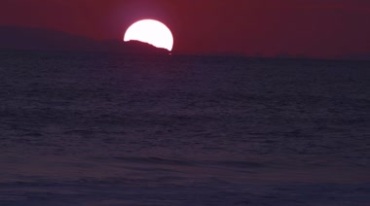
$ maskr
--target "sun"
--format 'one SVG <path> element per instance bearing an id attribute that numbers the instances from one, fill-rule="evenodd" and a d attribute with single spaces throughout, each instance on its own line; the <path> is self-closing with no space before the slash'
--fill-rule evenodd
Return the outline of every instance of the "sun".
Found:
<path id="1" fill-rule="evenodd" d="M 147 43 L 152 45 L 158 48 L 162 48 L 166 49 L 170 52 L 172 50 L 174 41 L 173 36 L 170 29 L 166 25 L 159 21 L 151 19 L 143 19 L 145 20 L 140 20 L 132 24 L 125 32 L 123 40 L 126 42 L 131 40 L 135 40 Z"/>

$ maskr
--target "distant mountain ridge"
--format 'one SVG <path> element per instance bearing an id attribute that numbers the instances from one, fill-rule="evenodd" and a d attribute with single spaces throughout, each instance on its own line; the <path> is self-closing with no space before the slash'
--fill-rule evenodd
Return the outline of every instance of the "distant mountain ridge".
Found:
<path id="1" fill-rule="evenodd" d="M 39 28 L 30 28 L 6 26 L 2 26 L 0 29 L 0 50 L 34 50 L 57 51 L 91 51 L 114 52 L 133 54 L 145 54 L 168 55 L 169 51 L 165 49 L 157 48 L 149 44 L 137 41 L 126 42 L 115 40 L 101 41 L 97 41 L 86 37 L 74 35 L 67 33 L 58 31 Z"/>

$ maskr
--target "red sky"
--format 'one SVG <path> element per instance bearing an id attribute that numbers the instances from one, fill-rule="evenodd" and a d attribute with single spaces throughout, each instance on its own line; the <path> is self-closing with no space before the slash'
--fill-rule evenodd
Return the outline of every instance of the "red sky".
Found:
<path id="1" fill-rule="evenodd" d="M 243 54 L 251 56 L 278 56 L 282 55 L 333 58 L 349 57 L 359 55 L 370 55 L 370 0 L 364 0 L 145 0 L 4 0 L 0 0 L 0 25 L 8 25 L 49 28 L 98 39 L 121 39 L 126 28 L 136 20 L 143 18 L 155 18 L 167 24 L 173 32 L 175 40 L 174 52 L 182 53 L 201 54 L 205 53 L 216 54 Z"/>

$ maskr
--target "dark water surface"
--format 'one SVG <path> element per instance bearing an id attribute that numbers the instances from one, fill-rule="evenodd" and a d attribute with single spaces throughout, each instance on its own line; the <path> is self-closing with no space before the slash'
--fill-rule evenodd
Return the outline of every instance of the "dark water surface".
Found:
<path id="1" fill-rule="evenodd" d="M 338 205 L 369 206 L 370 200 L 370 62 L 302 60 L 272 60 L 225 57 L 124 57 L 113 54 L 0 52 L 0 206 L 38 205 L 162 205 L 166 206 L 189 205 L 262 205 L 267 206 L 286 205 Z"/>

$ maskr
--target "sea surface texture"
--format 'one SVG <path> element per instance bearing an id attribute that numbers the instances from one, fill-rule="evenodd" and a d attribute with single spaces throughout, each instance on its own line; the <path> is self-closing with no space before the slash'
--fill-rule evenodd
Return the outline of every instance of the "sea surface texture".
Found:
<path id="1" fill-rule="evenodd" d="M 228 57 L 200 57 L 182 56 L 154 57 L 146 56 L 138 57 L 113 54 L 83 53 L 0 52 L 0 206 L 7 206 L 80 205 L 93 206 L 239 206 L 243 205 L 272 206 L 370 206 L 370 62 L 309 60 L 275 60 Z"/>

